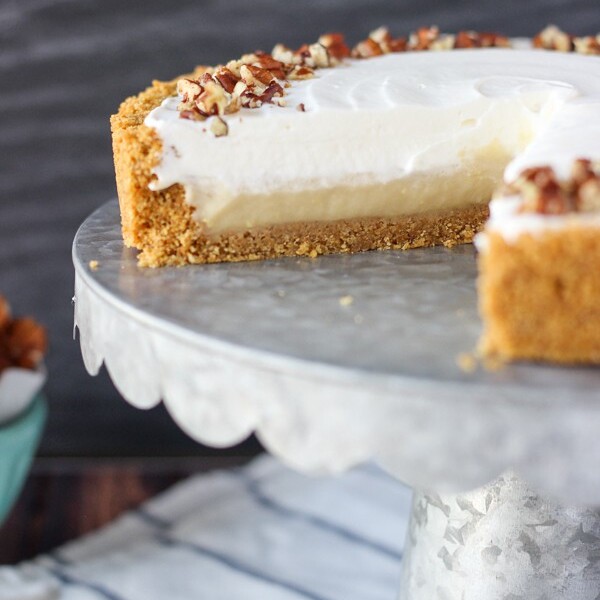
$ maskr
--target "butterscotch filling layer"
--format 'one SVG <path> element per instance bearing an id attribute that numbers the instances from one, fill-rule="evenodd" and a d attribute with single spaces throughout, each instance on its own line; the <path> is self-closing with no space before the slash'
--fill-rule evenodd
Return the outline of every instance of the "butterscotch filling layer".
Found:
<path id="1" fill-rule="evenodd" d="M 375 182 L 368 184 L 358 183 L 298 191 L 282 189 L 269 194 L 252 194 L 242 193 L 232 197 L 224 193 L 222 198 L 213 195 L 207 203 L 205 194 L 200 190 L 201 197 L 196 199 L 194 187 L 187 190 L 187 201 L 197 207 L 195 218 L 205 224 L 207 234 L 212 235 L 228 232 L 292 223 L 325 222 L 366 218 L 394 218 L 412 215 L 432 214 L 470 206 L 487 204 L 494 189 L 501 180 L 502 172 L 509 159 L 508 155 L 496 146 L 492 146 L 470 162 L 452 170 L 413 174 L 403 178 L 381 183 Z"/>

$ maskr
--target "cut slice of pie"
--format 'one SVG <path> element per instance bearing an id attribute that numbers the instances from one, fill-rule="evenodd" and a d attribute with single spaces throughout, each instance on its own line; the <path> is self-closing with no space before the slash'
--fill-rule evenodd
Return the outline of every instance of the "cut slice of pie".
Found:
<path id="1" fill-rule="evenodd" d="M 595 164 L 586 159 L 574 162 L 572 173 L 568 179 L 560 180 L 551 168 L 534 168 L 524 171 L 516 182 L 502 191 L 491 203 L 491 217 L 484 231 L 476 240 L 479 250 L 479 293 L 481 312 L 486 326 L 481 347 L 485 354 L 504 359 L 535 359 L 566 363 L 600 363 L 600 162 Z"/>

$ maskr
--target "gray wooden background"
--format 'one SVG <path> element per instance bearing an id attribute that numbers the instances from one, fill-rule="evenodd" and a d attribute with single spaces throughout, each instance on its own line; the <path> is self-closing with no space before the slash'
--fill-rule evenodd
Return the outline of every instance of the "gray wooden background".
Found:
<path id="1" fill-rule="evenodd" d="M 600 0 L 488 0 L 445 2 L 433 0 L 296 0 L 170 0 L 0 0 L 0 291 L 8 295 L 19 312 L 34 314 L 49 326 L 52 347 L 48 360 L 50 377 L 47 389 L 52 412 L 41 452 L 47 455 L 171 455 L 207 452 L 181 435 L 162 408 L 143 413 L 130 408 L 120 399 L 105 374 L 91 379 L 84 371 L 77 344 L 72 339 L 72 307 L 73 277 L 69 248 L 78 225 L 95 208 L 115 195 L 108 117 L 126 96 L 137 92 L 154 78 L 170 78 L 198 64 L 224 61 L 256 48 L 269 50 L 277 40 L 296 46 L 329 30 L 343 30 L 353 42 L 383 23 L 399 34 L 423 25 L 436 24 L 448 31 L 466 28 L 498 31 L 513 35 L 532 35 L 550 21 L 581 34 L 600 31 Z M 253 451 L 252 443 L 242 451 Z"/>

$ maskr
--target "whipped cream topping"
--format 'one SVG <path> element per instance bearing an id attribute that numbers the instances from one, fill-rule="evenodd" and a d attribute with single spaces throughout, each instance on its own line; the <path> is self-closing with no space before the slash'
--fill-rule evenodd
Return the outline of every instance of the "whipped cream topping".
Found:
<path id="1" fill-rule="evenodd" d="M 591 227 L 596 228 L 600 227 L 600 213 L 570 213 L 563 215 L 551 215 L 519 212 L 523 201 L 519 195 L 497 197 L 490 202 L 490 217 L 486 225 L 485 231 L 475 236 L 475 243 L 479 251 L 485 251 L 487 247 L 487 232 L 499 233 L 508 243 L 515 243 L 522 234 L 540 235 L 549 231 L 560 230 L 566 227 Z"/>
<path id="2" fill-rule="evenodd" d="M 230 134 L 216 138 L 210 131 L 210 121 L 198 122 L 179 118 L 177 108 L 180 98 L 170 98 L 150 113 L 144 122 L 155 129 L 163 142 L 163 159 L 156 167 L 154 189 L 162 189 L 178 182 L 185 187 L 187 200 L 196 208 L 196 217 L 218 229 L 220 217 L 239 196 L 271 196 L 269 205 L 261 206 L 263 223 L 269 223 L 269 211 L 282 212 L 276 194 L 334 188 L 338 186 L 384 184 L 410 176 L 458 172 L 465 163 L 492 152 L 509 162 L 503 177 L 512 181 L 524 167 L 550 163 L 560 176 L 569 172 L 573 158 L 600 155 L 600 57 L 555 53 L 538 50 L 493 48 L 444 52 L 421 52 L 390 54 L 366 60 L 348 60 L 343 66 L 318 70 L 313 79 L 293 82 L 287 91 L 285 108 L 268 104 L 225 116 Z M 346 218 L 353 214 L 335 215 L 330 218 Z M 307 112 L 297 111 L 301 103 Z"/>

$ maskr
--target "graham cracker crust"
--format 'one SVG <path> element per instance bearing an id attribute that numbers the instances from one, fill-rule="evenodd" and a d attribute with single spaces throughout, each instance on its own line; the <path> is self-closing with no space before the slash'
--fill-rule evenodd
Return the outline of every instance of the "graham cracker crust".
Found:
<path id="1" fill-rule="evenodd" d="M 479 257 L 479 289 L 480 309 L 485 325 L 481 348 L 484 354 L 497 357 L 501 360 L 541 360 L 567 364 L 581 363 L 600 364 L 600 239 L 597 229 L 573 226 L 556 231 L 548 231 L 538 235 L 524 234 L 512 243 L 506 241 L 500 234 L 492 232 L 487 233 L 487 249 Z"/>

